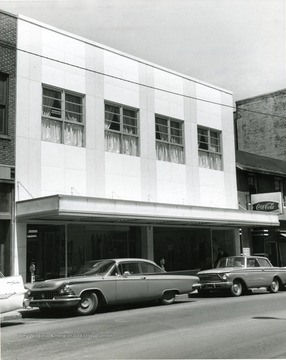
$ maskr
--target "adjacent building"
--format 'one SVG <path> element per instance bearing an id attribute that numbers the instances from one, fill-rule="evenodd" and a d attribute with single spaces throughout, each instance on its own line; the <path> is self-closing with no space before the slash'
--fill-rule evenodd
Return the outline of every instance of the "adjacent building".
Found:
<path id="1" fill-rule="evenodd" d="M 30 265 L 35 264 L 37 280 L 73 274 L 84 261 L 98 258 L 117 257 L 142 257 L 153 259 L 158 263 L 164 258 L 166 270 L 195 269 L 212 267 L 219 247 L 231 254 L 241 253 L 240 228 L 279 227 L 278 215 L 239 209 L 237 193 L 232 97 L 231 92 L 175 72 L 22 16 L 17 16 L 16 72 L 16 92 L 15 213 L 12 264 L 12 272 L 22 274 L 26 280 L 30 280 Z"/>
<path id="2" fill-rule="evenodd" d="M 279 215 L 280 226 L 276 228 L 263 227 L 259 228 L 242 230 L 242 247 L 251 249 L 252 253 L 266 254 L 271 260 L 274 265 L 286 266 L 286 149 L 286 89 L 262 95 L 236 102 L 236 109 L 235 120 L 237 136 L 237 150 L 236 154 L 237 174 L 239 204 L 243 208 L 254 210 L 258 209 L 267 213 L 275 213 Z"/>
<path id="3" fill-rule="evenodd" d="M 17 39 L 17 19 L 13 16 L 6 14 L 0 13 L 0 105 L 0 271 L 6 274 L 12 273 L 12 257 L 14 233 L 14 200 L 15 178 L 15 116 L 16 94 L 16 50 L 15 50 Z"/>

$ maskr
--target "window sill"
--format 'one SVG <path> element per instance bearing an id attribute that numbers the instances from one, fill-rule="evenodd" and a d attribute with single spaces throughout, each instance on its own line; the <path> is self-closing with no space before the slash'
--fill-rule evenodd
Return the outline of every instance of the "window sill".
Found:
<path id="1" fill-rule="evenodd" d="M 11 141 L 12 140 L 11 136 L 5 135 L 1 135 L 0 133 L 0 139 L 5 140 Z"/>

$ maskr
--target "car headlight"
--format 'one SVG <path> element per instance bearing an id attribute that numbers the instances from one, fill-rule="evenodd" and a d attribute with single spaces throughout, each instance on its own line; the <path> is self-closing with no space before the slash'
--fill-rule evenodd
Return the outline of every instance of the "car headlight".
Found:
<path id="1" fill-rule="evenodd" d="M 227 274 L 223 274 L 221 277 L 223 281 L 224 279 L 226 281 L 228 277 Z"/>
<path id="2" fill-rule="evenodd" d="M 60 289 L 60 291 L 59 291 L 61 295 L 68 295 L 66 294 L 74 295 L 74 292 L 73 291 L 68 284 L 63 285 Z"/>

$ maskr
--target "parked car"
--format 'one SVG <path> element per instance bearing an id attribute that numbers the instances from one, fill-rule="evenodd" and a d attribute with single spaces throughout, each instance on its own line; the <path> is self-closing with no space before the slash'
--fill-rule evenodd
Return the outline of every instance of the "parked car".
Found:
<path id="1" fill-rule="evenodd" d="M 286 269 L 279 267 L 273 267 L 268 258 L 257 256 L 231 256 L 220 259 L 216 268 L 198 272 L 197 275 L 200 280 L 201 287 L 198 291 L 202 296 L 216 291 L 227 290 L 234 296 L 239 296 L 245 293 L 250 289 L 267 287 L 265 288 L 272 293 L 276 293 L 280 290 L 283 290 L 286 283 Z"/>
<path id="2" fill-rule="evenodd" d="M 28 292 L 24 285 L 23 280 L 21 276 L 9 276 L 5 277 L 0 271 L 0 314 L 16 310 L 21 309 L 28 306 L 29 302 L 27 294 Z"/>
<path id="3" fill-rule="evenodd" d="M 52 279 L 41 282 L 35 282 L 30 290 L 30 307 L 38 307 L 43 310 L 51 308 L 72 308 L 78 315 L 87 315 L 95 313 L 98 306 L 125 303 L 139 302 L 156 299 L 160 300 L 162 304 L 169 304 L 173 303 L 177 294 L 187 294 L 193 291 L 199 286 L 198 281 L 198 277 L 187 275 L 175 275 L 169 274 L 153 262 L 145 259 L 123 258 L 125 259 L 109 259 L 90 261 L 84 264 L 76 275 L 68 278 Z"/>

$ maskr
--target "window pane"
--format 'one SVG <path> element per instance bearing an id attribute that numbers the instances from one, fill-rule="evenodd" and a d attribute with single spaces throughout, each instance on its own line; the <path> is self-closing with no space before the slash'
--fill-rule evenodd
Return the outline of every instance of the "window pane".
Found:
<path id="1" fill-rule="evenodd" d="M 1 78 L 0 76 L 0 104 L 2 105 L 6 105 L 6 99 L 7 93 L 6 95 L 7 89 L 6 89 L 7 87 L 7 79 Z"/>
<path id="2" fill-rule="evenodd" d="M 171 137 L 171 142 L 174 143 L 178 144 L 182 144 L 182 124 L 178 122 L 171 121 L 170 125 Z"/>
<path id="3" fill-rule="evenodd" d="M 143 263 L 142 261 L 141 266 L 142 273 L 148 274 L 146 273 L 163 273 L 163 270 L 152 264 L 148 263 Z"/>
<path id="4" fill-rule="evenodd" d="M 131 134 L 137 134 L 137 118 L 133 118 L 125 116 L 123 118 L 123 131 L 128 133 Z"/>
<path id="5" fill-rule="evenodd" d="M 220 152 L 220 137 L 219 133 L 211 131 L 210 132 L 210 149 L 211 151 Z"/>
<path id="6" fill-rule="evenodd" d="M 129 117 L 136 118 L 136 112 L 133 110 L 127 109 L 123 109 L 123 115 Z"/>
<path id="7" fill-rule="evenodd" d="M 139 150 L 138 146 L 139 140 L 137 136 L 138 134 L 138 126 L 137 121 L 138 110 L 127 109 L 120 106 L 105 104 L 105 150 L 108 151 L 123 154 L 135 156 L 139 156 Z"/>
<path id="8" fill-rule="evenodd" d="M 59 118 L 61 118 L 61 93 L 58 91 L 47 89 L 43 89 L 43 115 L 45 116 L 49 116 Z"/>
<path id="9" fill-rule="evenodd" d="M 120 131 L 120 108 L 115 106 L 105 104 L 105 128 L 110 130 L 119 131 Z"/>
<path id="10" fill-rule="evenodd" d="M 165 119 L 156 118 L 156 138 L 157 140 L 168 141 L 168 121 Z"/>
<path id="11" fill-rule="evenodd" d="M 0 134 L 5 134 L 5 108 L 0 106 Z"/>
<path id="12" fill-rule="evenodd" d="M 66 94 L 66 101 L 65 105 L 66 113 L 66 119 L 72 121 L 74 121 L 82 123 L 83 121 L 83 115 L 82 98 L 80 97 L 68 94 Z"/>
<path id="13" fill-rule="evenodd" d="M 208 130 L 199 128 L 198 131 L 198 145 L 199 149 L 209 150 L 208 137 Z"/>

